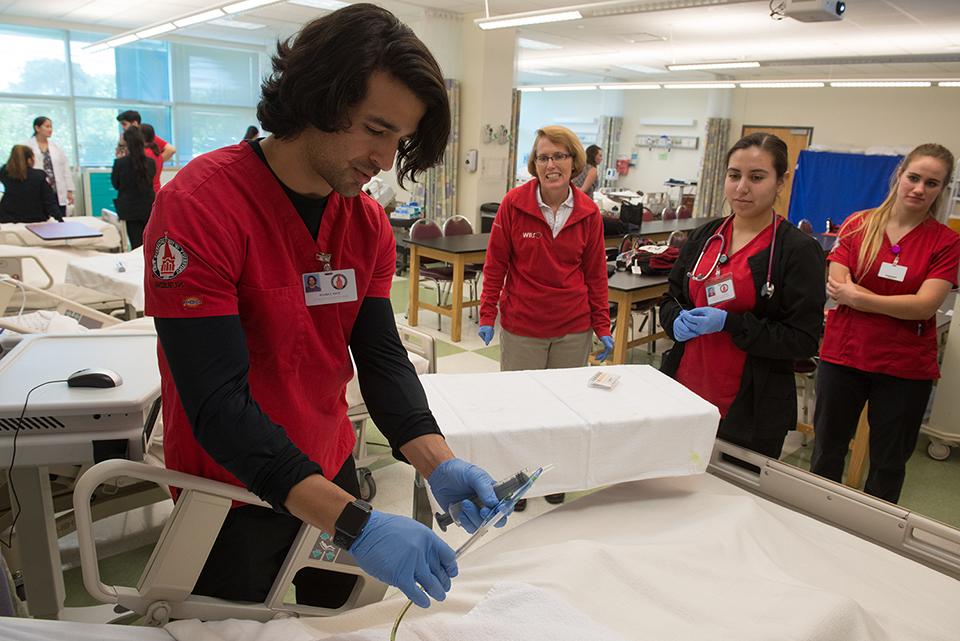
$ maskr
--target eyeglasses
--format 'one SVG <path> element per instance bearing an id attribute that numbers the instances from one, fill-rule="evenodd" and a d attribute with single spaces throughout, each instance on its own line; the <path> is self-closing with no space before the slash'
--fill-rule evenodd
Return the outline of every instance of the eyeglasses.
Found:
<path id="1" fill-rule="evenodd" d="M 536 164 L 546 165 L 551 160 L 558 164 L 572 157 L 572 154 L 559 152 L 551 155 L 542 154 L 535 157 Z"/>

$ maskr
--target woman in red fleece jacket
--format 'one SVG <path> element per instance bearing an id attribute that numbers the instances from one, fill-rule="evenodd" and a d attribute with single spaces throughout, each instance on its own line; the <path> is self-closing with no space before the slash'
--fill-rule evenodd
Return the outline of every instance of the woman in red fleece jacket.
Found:
<path id="1" fill-rule="evenodd" d="M 577 367 L 587 365 L 594 333 L 603 342 L 604 349 L 598 356 L 599 361 L 606 359 L 613 349 L 609 317 L 607 277 L 602 218 L 597 206 L 581 191 L 571 185 L 571 177 L 581 173 L 586 160 L 583 148 L 573 131 L 561 126 L 548 126 L 538 130 L 528 163 L 528 171 L 537 178 L 508 192 L 500 206 L 491 231 L 484 268 L 479 335 L 488 345 L 493 336 L 499 306 L 502 330 L 501 345 L 501 371 Z M 564 497 L 561 493 L 547 498 L 558 504 Z"/>

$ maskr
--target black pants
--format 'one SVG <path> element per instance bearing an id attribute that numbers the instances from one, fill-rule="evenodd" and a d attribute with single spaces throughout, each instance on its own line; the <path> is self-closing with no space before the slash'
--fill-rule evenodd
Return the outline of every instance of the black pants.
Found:
<path id="1" fill-rule="evenodd" d="M 136 249 L 142 245 L 142 240 L 143 232 L 147 223 L 147 220 L 126 220 L 125 222 L 127 234 L 130 244 L 130 250 Z"/>
<path id="2" fill-rule="evenodd" d="M 932 387 L 932 380 L 911 380 L 883 374 L 865 372 L 857 369 L 821 361 L 817 371 L 816 402 L 814 420 L 815 442 L 810 471 L 837 482 L 841 481 L 845 457 L 865 402 L 868 402 L 869 442 L 869 470 L 864 492 L 893 503 L 898 501 L 904 480 L 906 463 L 916 447 L 919 431 Z"/>
<path id="3" fill-rule="evenodd" d="M 264 507 L 246 505 L 230 510 L 192 593 L 237 601 L 261 602 L 266 599 L 302 523 L 299 519 Z M 347 601 L 356 581 L 356 576 L 311 568 L 303 568 L 295 575 L 296 599 L 301 604 L 337 608 Z M 353 457 L 348 457 L 333 482 L 354 496 L 359 498 L 359 487 Z"/>

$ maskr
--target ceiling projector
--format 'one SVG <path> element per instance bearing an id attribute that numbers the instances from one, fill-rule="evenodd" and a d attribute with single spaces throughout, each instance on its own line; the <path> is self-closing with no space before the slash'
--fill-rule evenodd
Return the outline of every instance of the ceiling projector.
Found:
<path id="1" fill-rule="evenodd" d="M 842 20 L 846 9 L 846 3 L 841 0 L 787 0 L 784 10 L 784 16 L 803 22 L 818 22 Z"/>

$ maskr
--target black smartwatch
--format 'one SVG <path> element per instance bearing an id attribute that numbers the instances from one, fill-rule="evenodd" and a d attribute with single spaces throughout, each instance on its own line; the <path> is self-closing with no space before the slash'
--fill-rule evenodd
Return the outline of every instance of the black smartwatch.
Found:
<path id="1" fill-rule="evenodd" d="M 336 531 L 333 540 L 335 545 L 344 550 L 348 550 L 361 533 L 369 518 L 372 511 L 372 506 L 363 500 L 357 499 L 345 506 L 337 520 L 335 526 Z"/>

